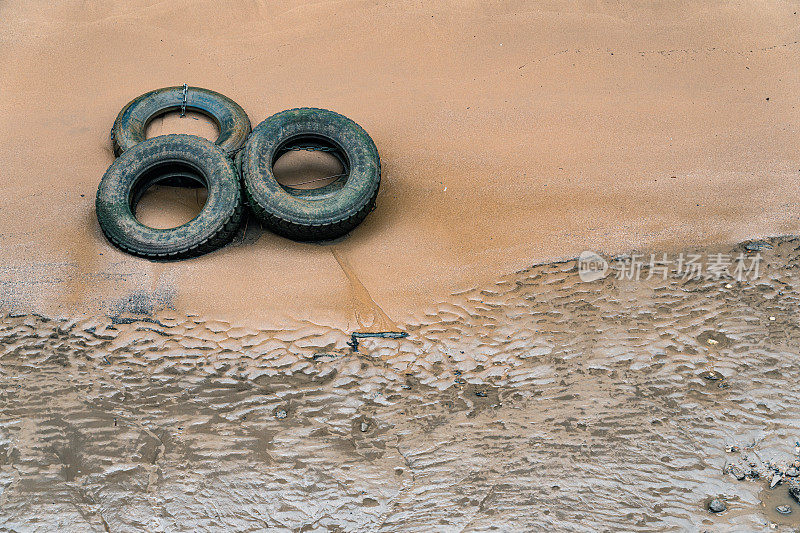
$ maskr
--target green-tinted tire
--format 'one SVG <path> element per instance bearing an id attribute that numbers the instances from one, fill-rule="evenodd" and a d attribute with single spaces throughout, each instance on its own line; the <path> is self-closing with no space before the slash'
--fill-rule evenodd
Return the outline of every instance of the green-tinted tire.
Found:
<path id="1" fill-rule="evenodd" d="M 111 137 L 114 154 L 118 156 L 146 139 L 146 130 L 149 123 L 158 116 L 164 113 L 182 109 L 183 103 L 183 86 L 158 89 L 144 94 L 129 102 L 119 113 L 112 128 Z M 232 156 L 242 148 L 251 129 L 251 123 L 245 111 L 235 102 L 222 94 L 206 89 L 195 87 L 187 87 L 185 110 L 200 112 L 214 120 L 221 132 L 215 142 L 228 156 Z"/>
<path id="2" fill-rule="evenodd" d="M 346 234 L 363 221 L 375 205 L 381 178 L 380 160 L 376 146 L 368 134 L 352 120 L 332 111 L 312 108 L 300 108 L 281 112 L 265 120 L 253 130 L 241 154 L 242 174 L 247 200 L 254 213 L 270 229 L 276 233 L 295 240 L 310 241 L 333 239 Z M 303 146 L 312 146 L 328 150 L 339 159 L 345 171 L 342 177 L 330 184 L 318 189 L 303 190 L 281 185 L 273 175 L 273 165 L 278 158 L 291 149 Z"/>
<path id="3" fill-rule="evenodd" d="M 107 170 L 98 188 L 96 199 L 96 214 L 103 233 L 112 244 L 130 254 L 155 260 L 171 260 L 191 257 L 210 252 L 229 242 L 235 234 L 241 222 L 243 211 L 240 183 L 233 162 L 222 150 L 206 139 L 190 135 L 165 135 L 146 140 L 123 153 Z M 194 180 L 208 189 L 208 197 L 200 213 L 192 220 L 176 228 L 158 229 L 143 225 L 135 217 L 136 206 L 141 196 L 151 185 L 177 180 Z"/>

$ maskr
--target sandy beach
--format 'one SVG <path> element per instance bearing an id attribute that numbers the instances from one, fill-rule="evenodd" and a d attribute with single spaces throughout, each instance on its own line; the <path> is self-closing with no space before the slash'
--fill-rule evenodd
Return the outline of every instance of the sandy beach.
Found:
<path id="1" fill-rule="evenodd" d="M 453 298 L 434 311 L 400 326 L 411 334 L 401 340 L 365 339 L 354 352 L 344 331 L 302 322 L 278 329 L 254 329 L 235 323 L 167 312 L 148 317 L 45 318 L 29 315 L 5 317 L 0 335 L 0 528 L 7 531 L 381 531 L 778 531 L 788 533 L 800 528 L 800 508 L 787 491 L 797 486 L 798 434 L 800 327 L 796 314 L 800 239 L 791 237 L 758 244 L 684 251 L 762 256 L 760 279 L 743 281 L 669 278 L 581 280 L 574 261 L 529 268 Z M 715 515 L 706 506 L 715 498 L 725 503 L 726 511 Z M 786 504 L 792 512 L 782 516 L 775 509 Z"/>
<path id="2" fill-rule="evenodd" d="M 797 314 L 800 217 L 800 2 L 442 1 L 362 1 L 273 1 L 0 1 L 0 180 L 0 531 L 689 531 L 795 531 L 800 509 L 789 490 L 800 486 L 800 423 L 797 419 L 800 328 Z M 159 263 L 124 254 L 104 239 L 94 211 L 97 185 L 114 158 L 108 132 L 121 107 L 146 91 L 185 83 L 221 92 L 242 105 L 254 126 L 280 110 L 310 106 L 334 110 L 358 122 L 377 144 L 383 171 L 377 207 L 353 233 L 330 243 L 298 243 L 272 234 L 250 215 L 231 244 L 199 258 Z M 748 278 L 672 275 L 613 276 L 587 281 L 576 256 L 590 250 L 612 262 L 620 256 L 756 260 L 761 268 Z M 137 215 L 156 225 L 191 215 L 203 198 L 192 189 L 170 197 L 153 196 Z M 215 126 L 200 115 L 168 115 L 151 123 L 148 134 L 189 133 L 214 138 Z M 358 338 L 353 332 L 407 333 L 403 338 Z"/>
<path id="3" fill-rule="evenodd" d="M 265 327 L 300 318 L 349 330 L 370 325 L 371 318 L 356 319 L 354 307 L 399 319 L 448 299 L 450 295 L 537 263 L 576 256 L 585 249 L 617 253 L 637 248 L 737 242 L 745 238 L 797 232 L 800 167 L 797 163 L 799 63 L 797 2 L 695 2 L 651 3 L 574 2 L 440 3 L 434 8 L 418 2 L 310 2 L 286 6 L 276 2 L 107 2 L 8 2 L 1 4 L 0 124 L 7 137 L 0 150 L 3 184 L 0 224 L 3 307 L 17 311 L 94 314 L 119 307 L 126 298 Z M 108 132 L 121 106 L 151 89 L 184 83 L 210 88 L 237 100 L 255 124 L 276 112 L 301 105 L 328 108 L 350 116 L 370 133 L 379 148 L 384 170 L 378 206 L 365 223 L 339 244 L 295 244 L 249 224 L 239 243 L 196 260 L 163 265 L 127 256 L 106 244 L 93 215 L 96 184 L 113 159 Z M 161 133 L 197 130 L 197 126 L 173 119 Z M 337 256 L 350 266 L 348 276 Z"/>

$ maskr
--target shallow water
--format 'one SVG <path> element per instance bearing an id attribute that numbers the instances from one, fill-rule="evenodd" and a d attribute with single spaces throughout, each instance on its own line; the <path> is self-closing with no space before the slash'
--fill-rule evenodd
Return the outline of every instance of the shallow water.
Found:
<path id="1" fill-rule="evenodd" d="M 757 280 L 675 279 L 581 281 L 574 261 L 537 266 L 504 278 L 493 286 L 460 293 L 433 312 L 401 326 L 410 336 L 405 339 L 361 339 L 357 353 L 350 348 L 348 333 L 305 322 L 289 329 L 257 331 L 199 316 L 128 314 L 105 318 L 53 319 L 31 315 L 6 315 L 0 338 L 0 531 L 192 531 L 196 530 L 397 531 L 663 530 L 744 531 L 800 527 L 800 506 L 788 499 L 789 476 L 769 490 L 773 467 L 783 472 L 796 457 L 795 442 L 799 439 L 800 326 L 798 322 L 800 238 L 780 238 L 761 248 L 761 272 Z M 704 507 L 713 496 L 724 499 L 728 510 L 715 516 Z M 754 256 L 742 245 L 730 250 L 702 250 Z M 777 515 L 775 505 L 792 504 L 793 515 Z M 733 465 L 748 474 L 740 481 L 726 471 Z"/>

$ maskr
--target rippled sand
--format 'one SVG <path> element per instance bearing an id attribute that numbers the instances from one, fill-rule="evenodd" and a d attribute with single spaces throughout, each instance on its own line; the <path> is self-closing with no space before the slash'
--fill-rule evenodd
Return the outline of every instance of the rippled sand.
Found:
<path id="1" fill-rule="evenodd" d="M 403 531 L 662 530 L 748 531 L 800 525 L 798 504 L 787 518 L 776 514 L 773 506 L 788 502 L 789 476 L 769 491 L 773 467 L 783 471 L 795 458 L 795 441 L 800 439 L 800 325 L 798 321 L 800 238 L 782 238 L 722 252 L 763 255 L 760 277 L 754 281 L 661 279 L 580 281 L 574 261 L 536 266 L 505 278 L 494 285 L 456 295 L 436 312 L 400 326 L 410 334 L 407 339 L 362 339 L 357 353 L 348 346 L 349 333 L 300 322 L 292 329 L 255 331 L 202 316 L 127 314 L 110 318 L 54 319 L 37 316 L 5 316 L 0 339 L 0 531 L 190 531 L 199 530 Z M 714 516 L 705 507 L 711 496 L 725 499 L 729 510 Z M 734 464 L 747 472 L 744 480 L 725 473 Z"/>

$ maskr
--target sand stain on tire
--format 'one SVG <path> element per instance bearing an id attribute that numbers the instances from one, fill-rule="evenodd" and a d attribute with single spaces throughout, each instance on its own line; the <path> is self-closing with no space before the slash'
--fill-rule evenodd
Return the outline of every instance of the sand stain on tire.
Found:
<path id="1" fill-rule="evenodd" d="M 375 206 L 381 175 L 380 160 L 376 146 L 368 134 L 353 121 L 335 112 L 313 108 L 300 108 L 281 112 L 265 120 L 254 129 L 243 149 L 242 162 L 242 174 L 248 203 L 255 214 L 269 229 L 283 236 L 300 241 L 316 241 L 333 239 L 343 236 L 360 224 Z M 311 189 L 295 188 L 280 184 L 274 174 L 273 166 L 278 159 L 290 150 L 324 150 L 339 159 L 344 171 L 340 177 L 325 186 Z"/>
<path id="2" fill-rule="evenodd" d="M 96 199 L 96 214 L 103 233 L 112 244 L 128 253 L 150 259 L 168 260 L 188 258 L 210 252 L 229 242 L 235 234 L 242 220 L 243 208 L 238 176 L 234 164 L 221 149 L 204 138 L 186 135 L 168 135 L 147 140 L 126 151 L 108 169 L 99 186 Z M 169 180 L 194 181 L 208 190 L 208 199 L 199 214 L 191 220 L 175 228 L 160 229 L 148 227 L 137 220 L 135 214 L 137 202 L 149 187 Z"/>

